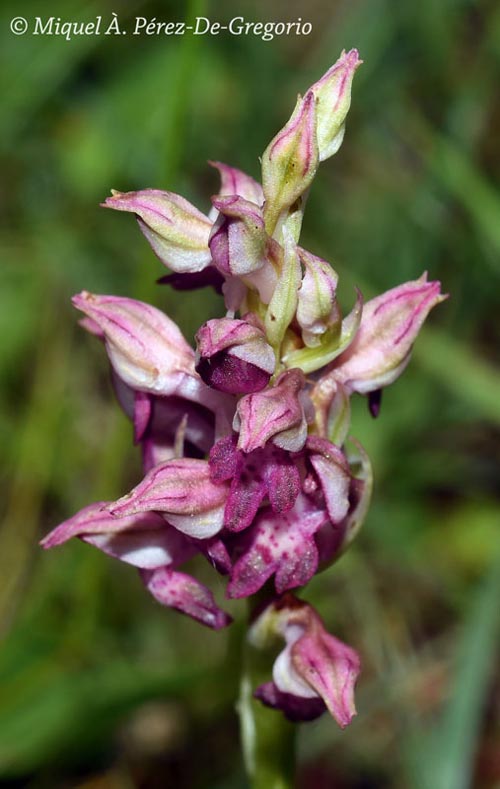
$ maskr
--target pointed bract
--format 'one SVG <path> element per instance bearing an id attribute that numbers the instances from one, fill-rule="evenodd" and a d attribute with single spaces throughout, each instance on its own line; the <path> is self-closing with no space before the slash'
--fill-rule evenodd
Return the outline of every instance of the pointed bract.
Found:
<path id="1" fill-rule="evenodd" d="M 262 179 L 265 202 L 264 210 L 266 218 L 266 227 L 270 223 L 273 229 L 281 212 L 291 206 L 309 187 L 315 175 L 319 160 L 316 127 L 316 117 L 315 96 L 310 90 L 304 98 L 299 97 L 293 113 L 285 127 L 276 135 L 267 148 L 262 157 Z"/>
<path id="2" fill-rule="evenodd" d="M 283 252 L 281 258 L 281 267 L 276 285 L 268 306 L 265 319 L 265 327 L 267 339 L 274 348 L 279 349 L 287 330 L 295 316 L 298 300 L 298 292 L 301 280 L 301 269 L 296 244 L 291 234 L 285 231 Z"/>

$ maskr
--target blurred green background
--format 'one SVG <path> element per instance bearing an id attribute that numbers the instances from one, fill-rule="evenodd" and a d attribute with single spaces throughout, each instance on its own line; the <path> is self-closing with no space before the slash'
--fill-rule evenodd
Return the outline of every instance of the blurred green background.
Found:
<path id="1" fill-rule="evenodd" d="M 119 496 L 138 480 L 140 466 L 128 423 L 113 399 L 103 348 L 79 328 L 69 297 L 82 289 L 148 299 L 177 319 L 189 340 L 202 320 L 223 312 L 219 298 L 209 293 L 176 294 L 154 284 L 163 270 L 130 218 L 97 207 L 111 189 L 165 188 L 183 194 L 206 211 L 218 180 L 205 161 L 218 158 L 259 176 L 258 156 L 288 117 L 297 94 L 318 78 L 345 48 L 356 46 L 365 62 L 356 76 L 346 138 L 338 155 L 321 167 L 306 212 L 303 245 L 331 261 L 341 276 L 343 307 L 350 308 L 356 283 L 368 297 L 428 270 L 452 297 L 433 314 L 403 378 L 385 393 L 380 419 L 371 421 L 362 398 L 355 408 L 353 432 L 371 453 L 376 482 L 373 508 L 356 546 L 329 572 L 315 579 L 304 596 L 316 604 L 330 629 L 361 651 L 364 668 L 357 697 L 359 716 L 342 734 L 329 718 L 301 727 L 299 788 L 490 789 L 500 786 L 500 677 L 498 666 L 500 578 L 499 497 L 500 374 L 495 359 L 500 337 L 500 241 L 499 148 L 500 6 L 492 0 L 421 0 L 417 3 L 364 0 L 170 2 L 27 0 L 2 4 L 0 154 L 3 173 L 0 314 L 2 483 L 0 550 L 0 787 L 244 789 L 234 701 L 237 692 L 238 636 L 245 615 L 240 605 L 229 606 L 237 620 L 232 630 L 216 634 L 154 603 L 133 571 L 77 541 L 45 555 L 36 544 L 41 535 L 90 501 Z M 313 34 L 264 42 L 254 37 L 81 37 L 72 39 L 11 35 L 8 21 L 16 15 L 90 20 L 115 11 L 130 28 L 136 15 L 168 21 L 202 14 L 223 21 L 239 14 L 253 20 L 302 19 L 313 23 Z M 211 585 L 220 601 L 224 585 L 217 578 Z M 209 578 L 202 562 L 195 572 Z"/>

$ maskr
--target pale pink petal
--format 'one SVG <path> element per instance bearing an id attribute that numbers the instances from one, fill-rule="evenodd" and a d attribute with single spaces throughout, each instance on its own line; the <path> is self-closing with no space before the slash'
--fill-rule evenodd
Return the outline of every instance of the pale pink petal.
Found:
<path id="1" fill-rule="evenodd" d="M 173 193 L 152 189 L 148 189 L 140 191 L 124 193 L 116 192 L 103 203 L 104 207 L 136 214 L 140 228 L 161 262 L 176 272 L 187 273 L 199 272 L 210 264 L 211 258 L 208 246 L 208 239 L 211 227 L 211 221 L 182 197 Z"/>

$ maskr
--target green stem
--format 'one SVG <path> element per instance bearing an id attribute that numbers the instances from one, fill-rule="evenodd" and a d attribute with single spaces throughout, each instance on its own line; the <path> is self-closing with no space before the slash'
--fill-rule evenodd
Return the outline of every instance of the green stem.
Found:
<path id="1" fill-rule="evenodd" d="M 244 761 L 251 789 L 293 789 L 295 768 L 295 737 L 296 727 L 286 719 L 281 712 L 267 707 L 253 697 L 254 690 L 260 685 L 269 681 L 272 663 L 275 656 L 272 652 L 255 649 L 245 639 L 242 652 L 242 671 L 240 687 L 240 695 L 237 707 L 240 720 L 240 731 Z"/>

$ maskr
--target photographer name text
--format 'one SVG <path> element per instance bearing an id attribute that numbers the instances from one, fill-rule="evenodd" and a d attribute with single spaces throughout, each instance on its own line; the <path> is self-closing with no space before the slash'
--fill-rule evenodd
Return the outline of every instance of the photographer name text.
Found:
<path id="1" fill-rule="evenodd" d="M 189 35 L 200 36 L 217 36 L 223 34 L 234 36 L 253 36 L 265 41 L 272 41 L 275 37 L 290 36 L 308 36 L 312 31 L 312 23 L 299 18 L 294 21 L 248 21 L 241 15 L 223 23 L 202 16 L 196 17 L 192 24 L 181 21 L 162 21 L 154 17 L 150 19 L 140 16 L 127 20 L 127 24 L 121 22 L 114 11 L 109 19 L 99 15 L 88 21 L 73 21 L 65 20 L 60 17 L 36 17 L 31 20 L 20 16 L 10 19 L 10 31 L 17 36 L 28 34 L 39 36 L 56 36 L 70 41 L 73 37 L 106 35 L 161 36 L 169 37 Z"/>

